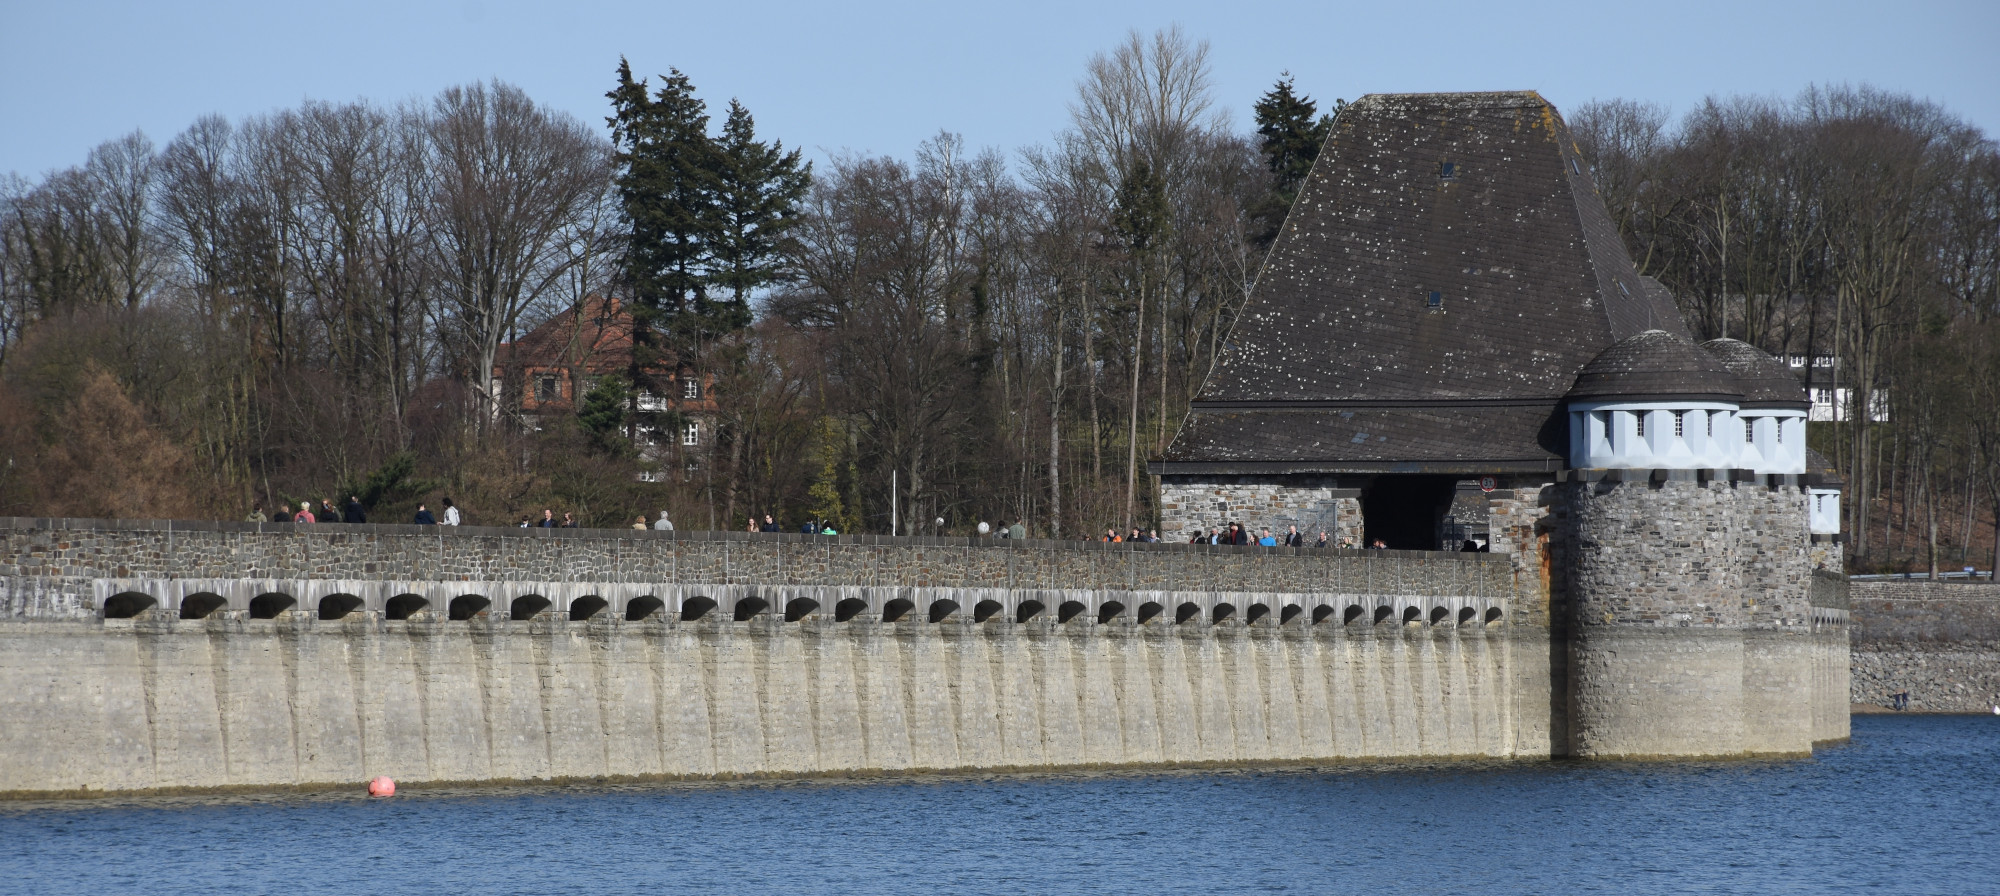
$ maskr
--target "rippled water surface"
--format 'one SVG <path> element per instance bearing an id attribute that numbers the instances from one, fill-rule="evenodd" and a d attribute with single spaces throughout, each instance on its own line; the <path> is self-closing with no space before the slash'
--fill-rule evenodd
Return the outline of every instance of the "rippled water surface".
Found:
<path id="1" fill-rule="evenodd" d="M 714 786 L 584 787 L 405 792 L 387 801 L 337 794 L 0 804 L 0 892 L 84 894 L 155 893 L 959 893 L 1797 893 L 2000 894 L 2000 717 L 1864 717 L 1854 719 L 1854 741 L 1805 761 L 1636 765 L 1556 763 L 932 778 Z"/>

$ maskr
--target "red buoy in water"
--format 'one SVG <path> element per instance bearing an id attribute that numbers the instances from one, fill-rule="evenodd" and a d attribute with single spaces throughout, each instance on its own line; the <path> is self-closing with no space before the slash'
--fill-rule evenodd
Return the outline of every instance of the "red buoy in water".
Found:
<path id="1" fill-rule="evenodd" d="M 368 791 L 371 796 L 378 797 L 392 796 L 395 792 L 395 782 L 387 776 L 379 776 L 372 779 L 368 785 Z"/>

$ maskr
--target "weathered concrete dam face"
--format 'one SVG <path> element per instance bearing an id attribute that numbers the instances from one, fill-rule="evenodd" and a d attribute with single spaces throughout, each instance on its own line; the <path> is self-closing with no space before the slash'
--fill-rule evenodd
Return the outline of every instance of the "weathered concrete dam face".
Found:
<path id="1" fill-rule="evenodd" d="M 1538 578 L 1522 582 L 1505 555 L 699 533 L 20 520 L 0 523 L 0 793 L 349 783 L 382 773 L 408 782 L 695 776 L 1468 756 L 1545 757 L 1565 752 L 1561 643 L 1551 642 L 1548 593 Z"/>

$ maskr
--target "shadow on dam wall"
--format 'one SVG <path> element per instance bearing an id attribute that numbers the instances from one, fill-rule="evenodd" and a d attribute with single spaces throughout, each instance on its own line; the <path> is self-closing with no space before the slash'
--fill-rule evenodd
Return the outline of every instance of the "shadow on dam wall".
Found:
<path id="1" fill-rule="evenodd" d="M 352 783 L 382 773 L 408 782 L 642 778 L 1471 756 L 1543 757 L 1552 754 L 1551 646 L 1539 596 L 1520 597 L 1505 555 L 789 536 L 681 537 L 639 532 L 559 536 L 367 526 L 281 531 L 249 525 L 175 529 L 143 523 L 55 526 L 1 526 L 5 618 L 0 633 L 0 791 L 19 793 Z"/>

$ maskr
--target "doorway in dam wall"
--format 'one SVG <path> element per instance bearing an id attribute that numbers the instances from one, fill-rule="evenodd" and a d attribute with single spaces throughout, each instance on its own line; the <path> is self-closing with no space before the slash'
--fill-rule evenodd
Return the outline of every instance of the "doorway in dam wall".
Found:
<path id="1" fill-rule="evenodd" d="M 1435 551 L 1440 549 L 1441 524 L 1453 498 L 1458 477 L 1449 475 L 1396 474 L 1378 476 L 1362 489 L 1363 546 L 1373 545 L 1378 538 L 1390 549 Z"/>

